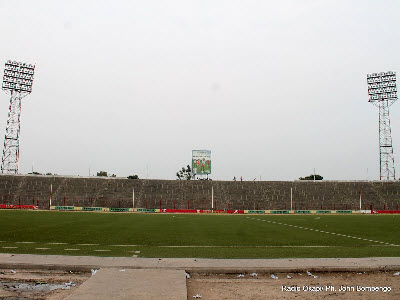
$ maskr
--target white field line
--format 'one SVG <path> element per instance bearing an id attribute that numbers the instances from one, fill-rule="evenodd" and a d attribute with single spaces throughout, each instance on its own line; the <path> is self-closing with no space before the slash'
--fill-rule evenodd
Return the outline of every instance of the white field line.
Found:
<path id="1" fill-rule="evenodd" d="M 348 235 L 320 230 L 310 228 L 294 225 L 283 223 L 268 220 L 264 220 L 250 217 L 245 217 L 254 220 L 260 221 L 264 221 L 275 224 L 282 225 L 286 226 L 293 227 L 306 230 L 315 231 L 322 233 L 324 233 L 334 235 L 360 240 L 367 241 L 380 244 L 387 246 L 398 246 L 400 245 L 388 243 L 380 241 L 362 238 Z"/>
<path id="2" fill-rule="evenodd" d="M 1 248 L 8 249 L 14 249 L 19 247 L 3 247 Z"/>
<path id="3" fill-rule="evenodd" d="M 142 246 L 140 247 L 147 246 L 153 246 L 151 245 L 140 245 L 124 244 L 126 245 L 120 244 L 115 245 L 113 244 L 102 244 L 86 243 L 80 244 L 82 243 L 76 244 L 69 243 L 55 242 L 50 242 L 52 243 L 46 242 L 34 242 L 28 241 L 30 242 L 22 241 L 16 241 L 18 242 L 12 241 L 0 241 L 0 243 L 20 244 L 35 244 L 54 245 L 62 245 L 81 246 L 104 246 L 109 247 L 107 246 L 116 247 L 131 247 Z"/>
<path id="4" fill-rule="evenodd" d="M 234 245 L 101 245 L 104 246 L 113 246 L 120 247 L 124 246 L 129 247 L 144 247 L 167 248 L 324 248 L 335 247 L 339 248 L 348 247 L 398 247 L 399 245 L 385 243 L 378 245 L 351 245 L 341 246 L 319 245 L 242 245 L 238 246 Z M 76 248 L 65 248 L 64 251 L 76 251 L 81 250 Z M 81 245 L 96 245 L 94 244 L 67 244 L 72 246 Z M 112 251 L 110 250 L 106 250 L 99 249 L 94 251 Z M 17 247 L 1 247 L 4 248 L 19 248 Z M 51 249 L 49 248 L 34 248 L 37 249 Z M 128 252 L 132 252 L 141 253 L 136 251 L 126 251 Z M 361 239 L 360 237 L 355 239 Z M 376 241 L 368 240 L 374 242 Z"/>
<path id="5" fill-rule="evenodd" d="M 92 251 L 103 252 L 107 252 L 112 250 L 100 249 L 96 249 Z"/>
<path id="6" fill-rule="evenodd" d="M 16 242 L 14 243 L 28 244 L 32 244 L 37 242 L 26 242 L 22 241 L 24 242 Z"/>
<path id="7" fill-rule="evenodd" d="M 54 243 L 46 243 L 44 244 L 55 245 L 64 245 L 68 243 L 52 242 Z"/>
<path id="8" fill-rule="evenodd" d="M 52 248 L 36 248 L 34 249 L 41 250 L 47 250 Z"/>

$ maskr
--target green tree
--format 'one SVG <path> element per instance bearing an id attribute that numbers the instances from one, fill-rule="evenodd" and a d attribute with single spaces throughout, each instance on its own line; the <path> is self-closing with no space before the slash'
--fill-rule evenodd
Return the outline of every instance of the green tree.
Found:
<path id="1" fill-rule="evenodd" d="M 108 176 L 106 171 L 99 171 L 98 173 L 97 171 L 97 176 L 101 176 L 106 177 Z"/>
<path id="2" fill-rule="evenodd" d="M 126 178 L 130 179 L 139 179 L 139 176 L 137 175 L 131 175 Z"/>
<path id="3" fill-rule="evenodd" d="M 180 180 L 191 180 L 192 178 L 192 171 L 190 166 L 188 165 L 187 164 L 186 170 L 183 166 L 181 170 L 176 173 L 177 179 Z"/>
<path id="4" fill-rule="evenodd" d="M 321 175 L 315 174 L 316 175 L 311 174 L 311 175 L 304 177 L 300 177 L 299 180 L 314 180 L 314 176 L 315 178 L 315 180 L 323 180 L 323 177 Z"/>

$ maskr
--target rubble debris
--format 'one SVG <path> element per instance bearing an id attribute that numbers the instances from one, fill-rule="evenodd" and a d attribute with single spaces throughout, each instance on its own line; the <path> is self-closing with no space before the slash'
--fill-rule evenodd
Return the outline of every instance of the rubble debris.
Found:
<path id="1" fill-rule="evenodd" d="M 12 291 L 29 292 L 33 291 L 34 292 L 47 292 L 52 291 L 58 289 L 63 289 L 63 290 L 72 288 L 70 287 L 76 285 L 71 281 L 72 282 L 61 284 L 56 284 L 40 283 L 38 282 L 33 284 L 25 283 L 4 283 L 3 286 L 8 289 Z"/>

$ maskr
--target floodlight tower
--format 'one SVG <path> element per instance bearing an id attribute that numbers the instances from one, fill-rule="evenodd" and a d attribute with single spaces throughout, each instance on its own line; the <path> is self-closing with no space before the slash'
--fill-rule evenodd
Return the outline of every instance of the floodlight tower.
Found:
<path id="1" fill-rule="evenodd" d="M 2 88 L 6 93 L 10 95 L 10 103 L 6 128 L 1 167 L 1 173 L 11 173 L 18 174 L 19 149 L 20 127 L 21 99 L 31 93 L 35 66 L 34 65 L 8 60 L 5 64 L 4 76 L 3 77 Z"/>
<path id="2" fill-rule="evenodd" d="M 369 74 L 367 76 L 368 91 L 369 97 L 369 102 L 373 104 L 379 108 L 379 128 L 380 162 L 380 180 L 395 180 L 395 171 L 393 151 L 390 122 L 389 108 L 397 99 L 396 75 L 395 72 L 389 71 L 390 72 L 385 72 Z"/>

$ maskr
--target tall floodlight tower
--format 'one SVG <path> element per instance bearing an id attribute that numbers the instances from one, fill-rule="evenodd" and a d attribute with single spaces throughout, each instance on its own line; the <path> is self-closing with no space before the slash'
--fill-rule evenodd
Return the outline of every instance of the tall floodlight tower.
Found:
<path id="1" fill-rule="evenodd" d="M 1 173 L 11 173 L 18 174 L 19 149 L 20 127 L 21 99 L 31 93 L 35 66 L 33 65 L 8 60 L 5 64 L 4 77 L 3 75 L 2 89 L 10 95 L 10 103 L 6 128 L 1 167 Z"/>
<path id="2" fill-rule="evenodd" d="M 390 72 L 385 72 L 369 74 L 367 76 L 369 102 L 373 104 L 379 108 L 379 138 L 380 160 L 380 180 L 395 180 L 395 171 L 393 151 L 390 122 L 389 108 L 397 99 L 396 75 L 395 72 L 389 71 Z"/>

